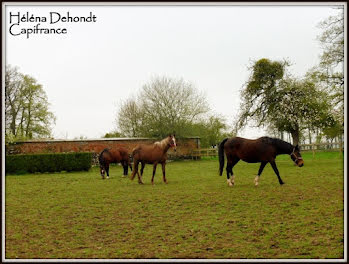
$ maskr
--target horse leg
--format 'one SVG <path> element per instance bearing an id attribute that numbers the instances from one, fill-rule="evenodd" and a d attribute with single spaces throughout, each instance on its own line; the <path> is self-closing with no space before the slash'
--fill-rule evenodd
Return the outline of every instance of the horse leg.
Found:
<path id="1" fill-rule="evenodd" d="M 166 183 L 167 184 L 168 183 L 165 176 L 165 167 L 166 163 L 164 163 L 166 162 L 162 163 L 163 180 L 165 184 Z"/>
<path id="2" fill-rule="evenodd" d="M 131 175 L 131 179 L 132 181 L 137 173 L 138 175 L 138 161 L 136 160 L 134 160 L 134 167 L 133 171 Z"/>
<path id="3" fill-rule="evenodd" d="M 235 159 L 229 160 L 228 160 L 226 169 L 227 173 L 227 182 L 229 186 L 233 186 L 235 183 L 235 175 L 233 173 L 233 167 L 237 164 L 240 159 L 236 158 Z M 232 175 L 231 180 L 230 178 L 230 174 Z"/>
<path id="4" fill-rule="evenodd" d="M 128 165 L 131 171 L 132 171 L 132 167 L 131 162 L 128 162 Z"/>
<path id="5" fill-rule="evenodd" d="M 258 174 L 255 178 L 254 183 L 255 181 L 255 186 L 256 186 L 260 183 L 258 182 L 261 174 L 263 170 L 267 163 L 268 162 L 261 162 L 260 168 L 259 169 Z"/>
<path id="6" fill-rule="evenodd" d="M 105 167 L 104 166 L 100 166 L 100 172 L 102 179 L 105 179 Z"/>
<path id="7" fill-rule="evenodd" d="M 153 172 L 151 182 L 153 186 L 154 183 L 154 178 L 156 170 L 157 164 L 158 163 L 154 163 L 153 168 Z"/>
<path id="8" fill-rule="evenodd" d="M 226 170 L 227 178 L 227 182 L 229 186 L 233 186 L 230 179 L 230 174 L 232 174 L 232 162 L 233 161 L 229 160 L 227 162 Z"/>
<path id="9" fill-rule="evenodd" d="M 143 184 L 142 178 L 145 165 L 145 162 L 141 162 L 141 168 L 140 172 L 141 172 L 140 177 L 138 172 L 138 175 L 139 181 L 138 182 L 139 184 Z"/>
<path id="10" fill-rule="evenodd" d="M 143 176 L 144 166 L 145 168 L 145 163 L 143 162 L 141 162 L 141 168 L 140 173 L 141 171 L 141 178 Z"/>
<path id="11" fill-rule="evenodd" d="M 107 179 L 109 179 L 109 163 L 107 163 L 106 166 Z"/>
<path id="12" fill-rule="evenodd" d="M 284 183 L 281 178 L 279 174 L 279 172 L 276 165 L 275 161 L 270 161 L 270 163 L 274 171 L 278 178 L 280 185 L 284 184 Z"/>
<path id="13" fill-rule="evenodd" d="M 128 173 L 128 166 L 127 162 L 123 161 L 125 162 L 122 162 L 123 169 L 124 171 L 123 172 L 123 176 L 121 177 L 126 177 Z"/>

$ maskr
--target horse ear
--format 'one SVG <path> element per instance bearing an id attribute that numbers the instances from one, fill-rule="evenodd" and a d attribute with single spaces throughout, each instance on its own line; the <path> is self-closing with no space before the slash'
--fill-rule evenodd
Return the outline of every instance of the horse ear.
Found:
<path id="1" fill-rule="evenodd" d="M 295 147 L 296 148 L 294 149 L 299 151 L 299 147 L 298 143 Z"/>

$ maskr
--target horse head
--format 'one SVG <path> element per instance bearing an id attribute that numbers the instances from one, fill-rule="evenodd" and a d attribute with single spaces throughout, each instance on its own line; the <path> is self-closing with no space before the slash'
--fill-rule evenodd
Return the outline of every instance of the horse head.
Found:
<path id="1" fill-rule="evenodd" d="M 304 162 L 300 153 L 300 150 L 298 144 L 293 148 L 292 154 L 291 152 L 290 156 L 291 158 L 298 167 L 302 167 L 304 164 Z"/>
<path id="2" fill-rule="evenodd" d="M 175 135 L 170 134 L 168 137 L 169 139 L 168 143 L 170 146 L 170 147 L 174 148 L 174 151 L 176 151 L 176 145 L 177 147 L 176 142 Z"/>

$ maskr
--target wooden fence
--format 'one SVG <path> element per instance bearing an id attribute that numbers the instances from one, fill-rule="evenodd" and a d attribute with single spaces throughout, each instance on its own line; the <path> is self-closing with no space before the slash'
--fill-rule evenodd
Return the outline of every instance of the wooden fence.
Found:
<path id="1" fill-rule="evenodd" d="M 304 144 L 300 145 L 301 151 L 302 152 L 307 152 L 311 151 L 313 154 L 313 156 L 315 156 L 315 152 L 324 151 L 338 151 L 342 152 L 344 150 L 344 146 L 343 142 L 336 142 L 332 143 L 322 143 Z M 197 149 L 192 151 L 192 159 L 197 159 L 203 157 L 218 157 L 218 148 L 200 148 L 202 149 Z"/>

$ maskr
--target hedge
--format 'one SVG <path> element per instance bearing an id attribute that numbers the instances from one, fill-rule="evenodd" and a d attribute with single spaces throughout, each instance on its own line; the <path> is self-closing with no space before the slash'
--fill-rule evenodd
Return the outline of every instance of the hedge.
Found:
<path id="1" fill-rule="evenodd" d="M 5 168 L 6 174 L 19 174 L 41 172 L 41 173 L 46 172 L 74 171 L 88 171 L 91 167 L 92 153 L 88 152 L 83 152 L 81 153 L 71 153 L 37 154 L 28 154 L 10 155 L 6 155 Z"/>

